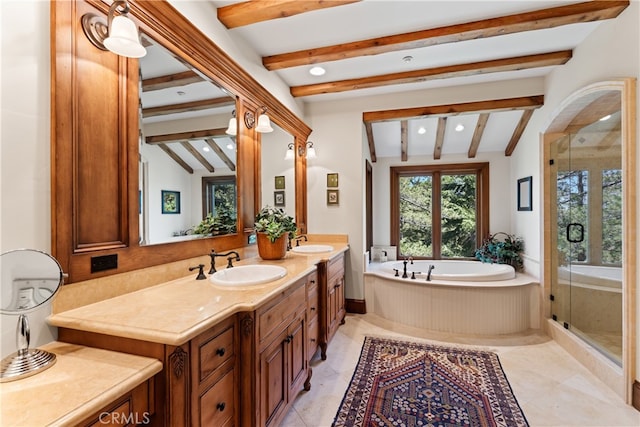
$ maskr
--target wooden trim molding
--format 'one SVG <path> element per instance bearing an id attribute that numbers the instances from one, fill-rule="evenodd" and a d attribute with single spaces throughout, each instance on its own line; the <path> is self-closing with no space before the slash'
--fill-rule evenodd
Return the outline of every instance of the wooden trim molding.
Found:
<path id="1" fill-rule="evenodd" d="M 345 303 L 346 311 L 349 313 L 362 314 L 366 314 L 366 301 L 362 299 L 345 299 Z"/>
<path id="2" fill-rule="evenodd" d="M 633 383 L 632 390 L 632 406 L 639 411 L 640 411 L 640 383 L 636 379 Z"/>

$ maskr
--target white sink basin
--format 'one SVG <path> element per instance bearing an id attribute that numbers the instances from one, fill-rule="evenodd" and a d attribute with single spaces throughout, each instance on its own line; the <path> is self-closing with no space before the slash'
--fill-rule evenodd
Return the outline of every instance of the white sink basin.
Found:
<path id="1" fill-rule="evenodd" d="M 287 270 L 283 267 L 271 265 L 246 265 L 223 269 L 213 274 L 209 279 L 216 285 L 228 287 L 240 287 L 251 286 L 268 283 L 279 279 L 283 277 L 287 274 Z"/>
<path id="2" fill-rule="evenodd" d="M 316 244 L 310 244 L 308 245 L 296 246 L 291 249 L 293 252 L 305 254 L 311 254 L 325 252 L 329 252 L 334 250 L 333 246 L 328 245 Z"/>

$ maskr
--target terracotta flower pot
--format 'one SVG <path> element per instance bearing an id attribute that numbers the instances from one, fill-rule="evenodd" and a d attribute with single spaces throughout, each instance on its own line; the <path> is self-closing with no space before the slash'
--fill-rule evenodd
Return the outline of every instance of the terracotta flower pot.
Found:
<path id="1" fill-rule="evenodd" d="M 284 258 L 286 254 L 288 239 L 288 233 L 286 233 L 272 243 L 266 233 L 258 232 L 257 235 L 257 239 L 258 253 L 261 258 L 267 260 L 275 260 Z"/>

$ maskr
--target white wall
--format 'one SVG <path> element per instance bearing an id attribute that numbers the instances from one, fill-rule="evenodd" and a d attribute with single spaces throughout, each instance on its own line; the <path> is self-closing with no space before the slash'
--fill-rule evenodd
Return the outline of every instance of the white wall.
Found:
<path id="1" fill-rule="evenodd" d="M 33 248 L 51 253 L 50 142 L 49 2 L 0 1 L 0 81 L 1 114 L 0 119 L 0 185 L 1 189 L 0 210 L 0 252 L 21 248 Z M 57 337 L 57 329 L 46 327 L 44 319 L 51 312 L 49 304 L 29 314 L 32 347 L 48 342 Z M 1 315 L 2 338 L 0 352 L 3 357 L 15 351 L 15 336 L 17 317 Z"/>
<path id="2" fill-rule="evenodd" d="M 540 191 L 542 165 L 541 156 L 540 132 L 544 131 L 564 99 L 581 88 L 596 82 L 625 77 L 640 78 L 640 48 L 639 44 L 640 2 L 632 1 L 629 7 L 614 21 L 603 22 L 573 53 L 573 57 L 565 66 L 556 68 L 547 78 L 545 84 L 545 105 L 534 114 L 529 125 L 512 157 L 512 181 L 520 176 L 533 175 L 534 212 L 516 212 L 513 208 L 513 232 L 525 237 L 528 268 L 539 267 L 542 255 L 542 213 L 540 208 L 543 196 Z M 640 298 L 637 298 L 637 321 L 636 330 L 640 332 Z M 636 378 L 640 378 L 640 356 L 636 362 Z M 636 122 L 640 124 L 640 109 L 636 109 Z M 640 334 L 637 334 L 636 348 L 640 348 Z M 640 288 L 636 279 L 636 295 L 640 295 Z M 640 265 L 640 258 L 636 249 L 637 264 Z M 636 161 L 640 161 L 640 150 L 638 150 Z M 640 143 L 640 131 L 635 140 Z M 640 215 L 636 227 L 640 230 Z M 640 198 L 637 205 L 640 210 Z"/>
<path id="3" fill-rule="evenodd" d="M 268 205 L 275 206 L 274 196 L 276 176 L 283 176 L 285 180 L 285 189 L 276 191 L 285 191 L 285 207 L 279 206 L 290 216 L 295 217 L 295 170 L 294 159 L 285 160 L 285 156 L 289 144 L 293 144 L 295 138 L 290 134 L 286 133 L 283 129 L 272 123 L 273 132 L 261 134 L 261 170 L 262 188 L 261 207 Z"/>

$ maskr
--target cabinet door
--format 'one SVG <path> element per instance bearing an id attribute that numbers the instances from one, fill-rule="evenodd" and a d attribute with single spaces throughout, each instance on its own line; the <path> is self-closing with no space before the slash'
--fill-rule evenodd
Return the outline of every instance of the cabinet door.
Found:
<path id="1" fill-rule="evenodd" d="M 291 401 L 300 389 L 302 389 L 302 385 L 306 379 L 307 375 L 306 368 L 307 359 L 306 352 L 306 342 L 307 336 L 306 325 L 303 317 L 298 319 L 289 327 L 286 342 L 288 347 L 287 351 L 288 363 L 287 369 L 288 373 L 288 396 Z"/>
<path id="2" fill-rule="evenodd" d="M 289 331 L 285 331 L 275 339 L 260 355 L 260 403 L 261 409 L 260 411 L 261 425 L 266 426 L 284 407 L 286 403 L 288 387 L 287 372 L 287 344 L 286 339 Z"/>

